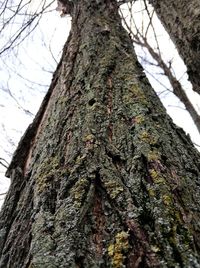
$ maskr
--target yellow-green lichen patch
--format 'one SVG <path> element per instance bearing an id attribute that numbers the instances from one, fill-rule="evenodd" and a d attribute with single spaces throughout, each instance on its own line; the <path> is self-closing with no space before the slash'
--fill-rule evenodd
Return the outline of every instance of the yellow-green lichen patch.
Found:
<path id="1" fill-rule="evenodd" d="M 80 207 L 82 203 L 82 201 L 89 186 L 89 182 L 88 179 L 84 178 L 80 178 L 76 183 L 74 187 L 72 189 L 70 193 L 75 202 L 75 206 L 78 207 Z"/>
<path id="2" fill-rule="evenodd" d="M 105 181 L 104 183 L 107 191 L 111 198 L 114 199 L 122 192 L 124 191 L 123 187 L 118 182 L 114 180 L 107 180 L 109 181 Z"/>
<path id="3" fill-rule="evenodd" d="M 76 159 L 75 164 L 81 164 L 86 158 L 86 154 L 82 154 L 84 155 L 79 155 Z"/>
<path id="4" fill-rule="evenodd" d="M 121 232 L 116 234 L 114 243 L 109 245 L 108 250 L 108 254 L 111 259 L 111 261 L 112 267 L 117 268 L 125 267 L 123 265 L 123 263 L 126 257 L 125 253 L 128 251 L 129 247 L 129 235 L 127 232 L 123 231 Z"/>
<path id="5" fill-rule="evenodd" d="M 166 195 L 163 195 L 162 199 L 164 204 L 167 206 L 168 206 L 172 203 L 172 199 L 169 195 L 165 194 Z"/>
<path id="6" fill-rule="evenodd" d="M 181 213 L 178 211 L 174 211 L 174 213 L 176 221 L 177 222 L 181 224 L 182 224 Z"/>
<path id="7" fill-rule="evenodd" d="M 149 172 L 152 179 L 154 183 L 159 184 L 165 184 L 165 180 L 160 173 L 159 171 L 158 173 L 158 171 L 154 169 L 150 169 Z"/>
<path id="8" fill-rule="evenodd" d="M 145 141 L 144 142 L 149 144 L 152 145 L 156 144 L 158 139 L 156 136 L 154 136 L 148 132 L 147 131 L 143 131 L 140 135 L 139 137 L 141 141 Z"/>
<path id="9" fill-rule="evenodd" d="M 151 196 L 152 198 L 156 196 L 156 193 L 154 188 L 152 187 L 148 187 L 147 190 L 150 198 Z"/>
<path id="10" fill-rule="evenodd" d="M 89 134 L 85 136 L 84 139 L 85 142 L 92 141 L 94 141 L 95 137 L 93 134 Z"/>
<path id="11" fill-rule="evenodd" d="M 95 140 L 95 136 L 93 134 L 89 134 L 83 137 L 85 138 L 83 139 L 85 143 L 85 145 L 88 151 L 89 150 L 90 150 L 94 148 Z"/>
<path id="12" fill-rule="evenodd" d="M 135 123 L 140 124 L 142 124 L 145 120 L 144 116 L 140 115 L 139 115 L 135 117 Z"/>
<path id="13" fill-rule="evenodd" d="M 160 160 L 161 157 L 160 152 L 156 151 L 157 150 L 153 150 L 149 152 L 147 156 L 148 161 L 156 161 Z"/>
<path id="14" fill-rule="evenodd" d="M 57 102 L 59 104 L 63 105 L 64 104 L 65 106 L 68 100 L 68 97 L 63 96 L 59 96 L 61 97 L 58 97 Z"/>
<path id="15" fill-rule="evenodd" d="M 37 188 L 39 192 L 42 192 L 48 184 L 49 181 L 52 180 L 54 175 L 58 172 L 59 166 L 59 161 L 57 157 L 50 157 L 43 161 L 43 163 L 41 163 L 37 172 L 37 177 L 36 182 Z"/>
<path id="16" fill-rule="evenodd" d="M 141 89 L 140 85 L 135 85 L 137 84 L 131 86 L 133 87 L 130 87 L 131 97 L 135 99 L 133 100 L 139 100 L 137 101 L 143 104 L 147 104 L 148 102 L 146 97 L 144 93 Z"/>

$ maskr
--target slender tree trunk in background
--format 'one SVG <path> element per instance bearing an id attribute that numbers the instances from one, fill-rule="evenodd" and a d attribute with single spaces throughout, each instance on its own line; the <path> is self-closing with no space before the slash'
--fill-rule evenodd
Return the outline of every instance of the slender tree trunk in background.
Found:
<path id="1" fill-rule="evenodd" d="M 32 267 L 36 268 L 73 267 L 200 267 L 200 178 L 200 162 L 199 155 L 188 138 L 181 129 L 175 126 L 149 84 L 137 60 L 130 40 L 121 23 L 117 10 L 117 4 L 115 0 L 99 1 L 78 0 L 72 12 L 72 30 L 64 49 L 61 61 L 55 73 L 51 86 L 33 123 L 22 138 L 8 170 L 7 174 L 12 180 L 11 186 L 1 213 L 0 230 L 0 249 L 1 257 L 0 267 Z"/>
<path id="2" fill-rule="evenodd" d="M 135 41 L 134 39 L 134 43 L 146 48 L 152 57 L 157 63 L 160 68 L 161 68 L 168 79 L 171 85 L 172 90 L 174 94 L 184 105 L 186 109 L 190 115 L 200 135 L 200 116 L 197 111 L 196 111 L 194 106 L 188 97 L 181 84 L 178 79 L 174 76 L 170 65 L 169 67 L 163 60 L 160 54 L 155 51 L 149 44 L 145 38 L 143 41 Z"/>
<path id="3" fill-rule="evenodd" d="M 200 94 L 200 31 L 200 0 L 190 0 L 192 1 L 182 0 L 177 1 L 171 0 L 149 0 L 149 3 L 151 3 L 155 9 L 157 14 L 164 26 L 167 31 L 174 42 L 180 55 L 184 61 L 187 68 L 187 72 L 190 80 L 193 86 L 194 91 Z"/>

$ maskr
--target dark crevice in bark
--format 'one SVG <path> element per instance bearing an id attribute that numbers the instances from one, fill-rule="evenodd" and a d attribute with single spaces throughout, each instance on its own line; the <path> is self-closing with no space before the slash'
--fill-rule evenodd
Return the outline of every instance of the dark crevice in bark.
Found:
<path id="1" fill-rule="evenodd" d="M 113 164 L 117 169 L 121 168 L 125 166 L 126 160 L 122 159 L 122 155 L 121 157 L 120 153 L 118 154 L 115 153 L 110 150 L 108 149 L 110 148 L 106 148 L 106 151 L 107 155 L 111 160 Z"/>
<path id="2" fill-rule="evenodd" d="M 177 249 L 176 245 L 172 244 L 171 245 L 173 249 L 174 258 L 176 261 L 180 266 L 180 268 L 184 268 L 184 266 L 181 254 L 180 254 L 178 249 Z"/>
<path id="3" fill-rule="evenodd" d="M 52 214 L 55 214 L 56 208 L 57 191 L 52 187 L 52 188 L 45 192 L 44 198 L 43 199 L 44 203 L 43 207 L 44 211 L 48 211 Z"/>
<path id="4" fill-rule="evenodd" d="M 153 180 L 151 176 L 149 171 L 150 169 L 150 164 L 147 158 L 142 154 L 141 156 L 141 160 L 143 164 L 145 172 L 145 174 L 144 179 L 148 182 L 146 183 L 153 184 Z"/>
<path id="5" fill-rule="evenodd" d="M 93 98 L 91 100 L 90 99 L 88 103 L 91 107 L 92 106 L 96 103 L 96 100 Z"/>
<path id="6" fill-rule="evenodd" d="M 84 257 L 82 256 L 78 256 L 80 257 L 75 257 L 75 263 L 77 266 L 77 268 L 84 268 L 85 267 L 83 263 L 84 263 Z"/>

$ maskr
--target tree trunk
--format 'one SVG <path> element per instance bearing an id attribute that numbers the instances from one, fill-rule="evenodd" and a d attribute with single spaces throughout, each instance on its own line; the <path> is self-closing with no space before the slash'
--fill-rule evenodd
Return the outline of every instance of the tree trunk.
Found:
<path id="1" fill-rule="evenodd" d="M 75 2 L 72 14 L 72 29 L 64 49 L 61 61 L 55 73 L 49 90 L 35 119 L 22 137 L 6 175 L 11 177 L 12 183 L 1 213 L 0 230 L 0 267 L 34 268 L 99 267 L 200 267 L 200 212 L 200 164 L 199 155 L 182 130 L 174 125 L 147 80 L 136 58 L 130 39 L 121 25 L 116 0 L 80 0 Z"/>
<path id="2" fill-rule="evenodd" d="M 157 14 L 164 26 L 167 31 L 174 42 L 180 55 L 184 61 L 187 68 L 187 72 L 190 80 L 193 86 L 194 91 L 200 94 L 200 37 L 200 0 L 190 0 L 192 1 L 182 0 L 177 1 L 171 0 L 149 0 L 149 3 L 151 3 L 155 9 Z"/>

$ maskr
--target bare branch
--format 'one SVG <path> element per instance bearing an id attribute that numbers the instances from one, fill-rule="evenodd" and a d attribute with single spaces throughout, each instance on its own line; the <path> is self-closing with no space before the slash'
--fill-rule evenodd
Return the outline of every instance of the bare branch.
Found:
<path id="1" fill-rule="evenodd" d="M 7 165 L 9 165 L 8 161 L 3 158 L 0 157 L 0 161 L 4 161 Z"/>
<path id="2" fill-rule="evenodd" d="M 1 165 L 5 168 L 7 169 L 9 164 L 4 158 L 0 158 L 0 165 Z M 5 163 L 6 163 L 6 164 L 5 165 Z"/>
<path id="3" fill-rule="evenodd" d="M 8 193 L 6 192 L 4 193 L 0 193 L 0 196 L 6 195 Z"/>
<path id="4" fill-rule="evenodd" d="M 12 49 L 18 46 L 33 32 L 39 23 L 40 20 L 43 13 L 50 12 L 50 7 L 54 1 L 51 1 L 51 2 L 47 4 L 45 0 L 43 0 L 40 10 L 32 14 L 28 11 L 29 7 L 30 9 L 31 1 L 21 0 L 20 1 L 17 6 L 9 6 L 9 1 L 7 0 L 4 5 L 0 8 L 0 13 L 2 18 L 0 21 L 0 32 L 3 37 L 3 32 L 7 32 L 6 33 L 7 42 L 1 47 L 0 51 L 0 55 L 11 49 Z M 14 25 L 16 29 L 17 30 L 12 30 L 12 25 Z M 10 32 L 10 37 L 7 33 L 9 28 Z"/>
<path id="5" fill-rule="evenodd" d="M 158 79 L 153 76 L 156 81 L 164 86 L 166 90 L 173 92 L 175 96 L 179 98 L 180 101 L 184 104 L 186 109 L 189 113 L 193 120 L 200 134 L 200 116 L 197 112 L 184 90 L 179 80 L 175 77 L 174 72 L 172 66 L 172 59 L 167 63 L 163 60 L 162 55 L 160 49 L 156 31 L 154 27 L 152 17 L 153 19 L 154 10 L 151 14 L 149 10 L 148 11 L 148 6 L 145 0 L 144 0 L 144 4 L 147 16 L 149 20 L 147 27 L 145 32 L 143 34 L 143 22 L 142 25 L 142 30 L 140 31 L 136 24 L 132 15 L 131 16 L 132 21 L 133 19 L 133 24 L 135 28 L 133 32 L 132 24 L 127 22 L 121 11 L 120 14 L 124 23 L 126 27 L 129 32 L 129 34 L 132 38 L 134 43 L 146 49 L 156 63 L 155 66 L 157 65 L 163 71 L 162 75 L 165 75 L 168 79 L 171 86 L 171 89 L 166 88 Z M 153 48 L 148 41 L 147 34 L 151 27 L 156 45 L 156 49 Z M 151 77 L 153 75 L 150 73 Z M 130 13 L 130 8 L 129 11 Z"/>

